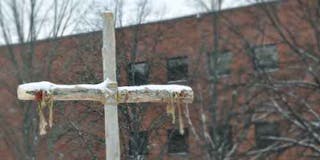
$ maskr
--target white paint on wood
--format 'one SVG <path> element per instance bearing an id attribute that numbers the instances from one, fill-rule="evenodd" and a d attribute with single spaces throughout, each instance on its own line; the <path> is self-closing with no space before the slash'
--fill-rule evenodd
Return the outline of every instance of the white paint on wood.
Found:
<path id="1" fill-rule="evenodd" d="M 18 99 L 23 100 L 36 100 L 35 96 L 37 92 L 41 91 L 45 91 L 54 100 L 82 100 L 99 101 L 103 103 L 111 101 L 107 103 L 129 103 L 152 102 L 166 102 L 170 103 L 172 102 L 177 103 L 175 102 L 191 103 L 193 100 L 193 92 L 191 88 L 187 86 L 177 85 L 152 85 L 132 86 L 128 86 L 118 87 L 116 95 L 115 92 L 116 83 L 111 81 L 107 79 L 107 80 L 99 84 L 91 84 L 93 85 L 86 84 L 64 85 L 60 85 L 48 82 L 36 82 L 24 84 L 18 86 Z M 117 102 L 111 102 L 114 98 Z"/>
<path id="2" fill-rule="evenodd" d="M 169 103 L 173 102 L 175 103 L 179 102 L 188 103 L 192 103 L 193 99 L 193 92 L 191 88 L 187 86 L 177 85 L 144 85 L 140 86 L 129 86 L 119 87 L 118 90 L 118 102 L 121 103 L 131 103 L 152 102 L 165 102 Z"/>
<path id="3" fill-rule="evenodd" d="M 105 98 L 106 93 L 108 95 L 112 95 L 112 91 L 108 88 L 112 88 L 108 86 L 112 86 L 117 84 L 116 83 L 109 80 L 107 80 L 103 82 L 102 83 L 93 85 L 87 84 L 64 85 L 59 85 L 49 82 L 44 81 L 42 82 L 36 82 L 19 85 L 18 88 L 17 93 L 18 99 L 23 100 L 35 100 L 35 94 L 40 91 L 44 91 L 51 96 L 53 100 L 84 100 L 99 101 L 104 102 L 106 97 Z"/>
<path id="4" fill-rule="evenodd" d="M 116 66 L 115 35 L 114 20 L 112 12 L 105 12 L 103 15 L 104 20 L 103 37 L 103 46 L 102 50 L 103 64 L 103 70 L 104 80 L 108 79 L 108 78 L 112 81 L 116 82 Z M 110 98 L 108 102 L 104 105 L 105 121 L 105 132 L 106 154 L 106 160 L 120 160 L 120 147 L 119 132 L 117 104 L 114 98 Z M 117 93 L 117 86 L 115 85 L 112 89 L 113 92 Z"/>

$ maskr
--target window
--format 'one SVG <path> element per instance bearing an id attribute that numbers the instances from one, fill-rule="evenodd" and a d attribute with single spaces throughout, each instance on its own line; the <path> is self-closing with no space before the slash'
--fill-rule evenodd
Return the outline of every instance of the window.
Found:
<path id="1" fill-rule="evenodd" d="M 131 135 L 129 142 L 129 155 L 134 155 L 135 157 L 141 155 L 147 155 L 148 153 L 148 132 L 146 131 L 142 131 L 138 132 L 132 132 Z"/>
<path id="2" fill-rule="evenodd" d="M 176 81 L 187 80 L 188 74 L 188 67 L 187 58 L 185 57 L 178 57 L 174 58 L 168 59 L 167 64 L 167 71 L 168 81 Z"/>
<path id="3" fill-rule="evenodd" d="M 213 127 L 208 128 L 210 129 L 209 131 L 211 138 L 213 141 L 217 146 L 217 148 L 219 148 L 228 149 L 228 150 L 232 148 L 233 144 L 232 139 L 232 126 L 230 125 L 218 125 L 214 131 L 213 128 Z M 213 134 L 214 133 L 216 134 Z"/>
<path id="4" fill-rule="evenodd" d="M 279 68 L 278 59 L 278 54 L 276 45 L 265 45 L 263 46 L 254 48 L 254 52 L 253 56 L 255 68 L 258 71 L 271 71 Z"/>
<path id="5" fill-rule="evenodd" d="M 229 75 L 231 73 L 231 69 L 230 65 L 232 60 L 232 53 L 230 52 L 225 52 L 223 53 L 214 53 L 210 54 L 210 73 L 212 75 L 218 76 Z"/>
<path id="6" fill-rule="evenodd" d="M 181 135 L 178 129 L 167 130 L 168 134 L 168 153 L 175 154 L 186 154 L 188 151 L 188 146 L 187 142 L 188 138 L 188 130 L 186 129 L 184 129 L 185 131 L 183 135 Z"/>
<path id="7" fill-rule="evenodd" d="M 275 136 L 273 137 L 279 136 L 279 124 L 274 122 L 259 122 L 255 123 L 255 133 L 256 147 L 260 149 L 270 146 L 274 141 L 267 138 L 269 136 Z"/>
<path id="8" fill-rule="evenodd" d="M 148 63 L 144 62 L 139 62 L 141 63 L 134 63 L 129 65 L 129 73 L 128 71 L 129 83 L 131 85 L 141 85 L 146 84 L 148 83 L 149 71 L 149 67 Z"/>

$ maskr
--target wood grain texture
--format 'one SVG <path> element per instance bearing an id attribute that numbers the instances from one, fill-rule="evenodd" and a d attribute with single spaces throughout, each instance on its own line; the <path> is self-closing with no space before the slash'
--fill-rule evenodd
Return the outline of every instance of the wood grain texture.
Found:
<path id="1" fill-rule="evenodd" d="M 187 86 L 177 85 L 143 85 L 141 86 L 119 87 L 118 90 L 118 97 L 117 99 L 118 103 L 132 103 L 153 102 L 165 102 L 169 103 L 173 102 L 192 103 L 193 99 L 193 92 L 191 88 Z"/>
<path id="2" fill-rule="evenodd" d="M 21 100 L 35 100 L 35 96 L 37 92 L 41 91 L 45 91 L 52 96 L 53 100 L 80 100 L 99 101 L 103 103 L 129 103 L 152 102 L 175 102 L 192 103 L 193 99 L 193 92 L 191 88 L 187 86 L 179 85 L 153 85 L 131 86 L 127 86 L 119 87 L 116 91 L 117 83 L 109 80 L 105 80 L 105 81 L 99 84 L 91 85 L 86 84 L 66 85 L 59 85 L 48 82 L 38 82 L 30 83 L 19 85 L 18 90 L 18 98 Z"/>
<path id="3" fill-rule="evenodd" d="M 106 153 L 106 160 L 120 160 L 121 153 L 120 152 L 119 128 L 118 119 L 118 112 L 117 103 L 115 98 L 108 98 L 114 96 L 114 95 L 107 95 L 106 102 L 104 106 L 105 120 L 105 131 Z M 112 12 L 105 12 L 103 15 L 104 20 L 103 35 L 103 46 L 102 50 L 103 66 L 103 70 L 104 80 L 108 79 L 116 83 L 116 54 L 115 47 L 116 49 L 114 18 Z M 114 85 L 109 89 L 115 94 L 117 93 L 117 85 Z"/>

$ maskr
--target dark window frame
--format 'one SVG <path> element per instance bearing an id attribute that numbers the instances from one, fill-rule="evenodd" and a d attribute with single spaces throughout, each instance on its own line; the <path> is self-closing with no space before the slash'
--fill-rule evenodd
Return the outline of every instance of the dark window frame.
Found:
<path id="1" fill-rule="evenodd" d="M 137 149 L 137 145 L 141 150 L 138 151 L 138 155 L 140 156 L 144 156 L 149 154 L 149 147 L 148 149 L 149 141 L 149 135 L 148 131 L 140 131 L 138 132 L 131 132 L 131 134 L 129 140 L 129 154 L 130 156 L 134 156 L 135 155 L 133 149 L 132 151 L 133 146 L 136 150 Z M 145 144 L 133 144 L 133 140 L 132 138 L 133 136 L 137 136 L 139 139 L 136 141 L 140 141 L 136 143 L 140 143 L 141 139 L 140 138 L 145 138 L 143 139 L 144 143 Z M 146 145 L 144 146 L 139 146 L 141 145 Z M 138 135 L 133 135 L 136 134 Z"/>
<path id="2" fill-rule="evenodd" d="M 212 52 L 208 53 L 209 69 L 209 73 L 212 79 L 213 76 L 222 77 L 229 76 L 232 72 L 232 67 L 233 53 L 231 51 L 227 50 L 224 51 L 215 53 Z M 227 68 L 223 68 L 227 64 L 220 64 L 216 62 L 213 61 L 214 58 L 223 58 L 223 56 L 230 56 L 229 61 Z M 218 71 L 215 69 L 218 68 Z M 224 59 L 223 61 L 225 61 Z"/>
<path id="3" fill-rule="evenodd" d="M 221 125 L 215 126 L 216 131 L 215 129 L 216 135 L 217 133 L 219 137 L 212 137 L 214 136 L 213 133 L 213 128 L 215 127 L 209 127 L 209 133 L 211 137 L 211 138 L 216 144 L 217 145 L 220 147 L 224 141 L 224 139 L 227 139 L 227 145 L 226 149 L 230 150 L 231 148 L 232 150 L 233 142 L 233 138 L 232 125 L 230 124 L 223 124 Z M 218 139 L 213 139 L 215 138 L 219 138 L 223 139 L 222 141 Z M 227 133 L 224 132 L 226 131 Z"/>
<path id="4" fill-rule="evenodd" d="M 150 66 L 149 62 L 145 61 L 141 61 L 141 62 L 132 63 L 128 64 L 128 71 L 127 69 L 128 77 L 128 84 L 131 85 L 144 85 L 149 83 L 150 67 Z M 134 83 L 132 80 L 132 75 L 131 73 L 132 65 L 138 65 L 141 64 L 146 64 L 147 69 L 146 73 L 147 75 L 143 77 L 145 78 L 136 79 L 138 77 L 134 77 Z M 137 83 L 140 79 L 144 80 L 143 81 L 141 84 L 141 82 Z M 137 76 L 136 74 L 135 72 L 135 76 Z"/>
<path id="5" fill-rule="evenodd" d="M 189 137 L 188 128 L 184 128 L 184 134 L 182 135 L 180 134 L 179 129 L 168 129 L 167 132 L 168 154 L 175 154 L 184 155 L 189 153 L 189 148 L 188 139 Z"/>
<path id="6" fill-rule="evenodd" d="M 273 44 L 273 43 L 271 44 L 259 45 L 252 47 L 252 58 L 255 71 L 262 72 L 270 72 L 275 71 L 279 69 L 279 55 L 278 48 L 277 44 Z M 271 62 L 268 62 L 268 61 L 264 63 L 262 62 L 263 60 L 258 58 L 259 54 L 258 56 L 259 53 L 261 57 L 266 56 L 264 57 L 273 56 L 275 57 L 275 60 Z M 257 51 L 258 49 L 262 50 L 264 49 L 268 49 L 268 47 L 274 47 L 275 50 L 275 54 L 273 54 L 274 52 L 273 52 L 270 54 L 269 55 L 266 51 L 263 53 Z M 272 58 L 271 59 L 272 61 Z"/>
<path id="7" fill-rule="evenodd" d="M 177 57 L 167 58 L 167 79 L 168 83 L 180 82 L 184 82 L 188 81 L 189 73 L 189 61 L 187 56 L 179 56 Z M 172 61 L 179 60 L 179 59 L 183 61 L 182 63 L 185 63 L 186 67 L 185 65 L 184 71 L 180 72 L 174 71 L 173 67 L 170 66 L 170 61 Z M 173 78 L 177 76 L 177 75 L 181 76 L 177 78 Z M 180 78 L 181 77 L 183 78 Z"/>
<path id="8" fill-rule="evenodd" d="M 274 142 L 274 140 L 268 139 L 265 137 L 271 136 L 276 137 L 280 136 L 280 125 L 278 122 L 260 121 L 261 122 L 256 122 L 254 123 L 255 127 L 255 140 L 256 148 L 260 149 L 265 148 L 273 144 Z M 266 130 L 265 127 L 269 127 L 271 128 L 271 129 L 265 133 L 261 133 L 262 131 L 260 130 Z M 258 128 L 260 127 L 264 127 L 265 128 Z M 271 124 L 271 127 L 270 126 Z"/>

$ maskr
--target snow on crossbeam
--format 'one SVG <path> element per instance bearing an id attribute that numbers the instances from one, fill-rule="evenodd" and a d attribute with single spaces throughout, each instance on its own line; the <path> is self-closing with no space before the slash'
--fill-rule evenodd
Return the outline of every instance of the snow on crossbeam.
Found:
<path id="1" fill-rule="evenodd" d="M 153 102 L 171 102 L 171 101 L 175 102 L 180 101 L 186 103 L 192 103 L 193 99 L 193 92 L 191 88 L 187 86 L 179 85 L 142 85 L 140 86 L 126 86 L 118 87 L 118 103 L 122 103 Z"/>
<path id="2" fill-rule="evenodd" d="M 106 102 L 106 99 L 110 99 L 115 98 L 117 103 L 130 103 L 153 102 L 171 102 L 171 101 L 175 102 L 179 101 L 185 103 L 192 103 L 193 99 L 193 92 L 191 88 L 186 86 L 180 85 L 153 85 L 131 86 L 125 86 L 117 88 L 117 94 L 113 92 L 113 88 L 117 87 L 117 83 L 107 80 L 99 84 L 87 84 L 65 85 L 60 85 L 45 81 L 41 82 L 36 82 L 19 85 L 17 92 L 19 100 L 35 100 L 37 92 L 45 91 L 48 95 L 52 96 L 53 100 L 86 100 Z"/>

